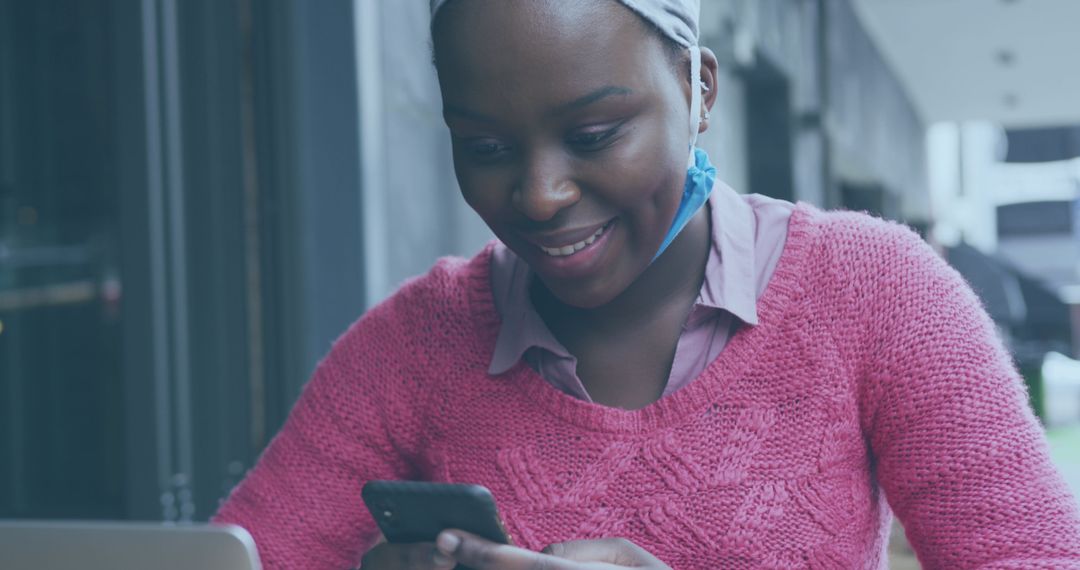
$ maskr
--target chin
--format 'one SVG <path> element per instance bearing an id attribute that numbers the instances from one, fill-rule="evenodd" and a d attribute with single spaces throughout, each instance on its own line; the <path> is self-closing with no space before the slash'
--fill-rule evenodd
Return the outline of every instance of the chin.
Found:
<path id="1" fill-rule="evenodd" d="M 541 276 L 539 276 L 545 287 L 557 300 L 566 305 L 582 309 L 594 309 L 606 305 L 619 296 L 627 288 L 618 286 L 614 279 L 610 277 L 604 277 L 598 278 L 596 283 L 588 285 L 574 286 L 568 283 L 550 283 Z"/>

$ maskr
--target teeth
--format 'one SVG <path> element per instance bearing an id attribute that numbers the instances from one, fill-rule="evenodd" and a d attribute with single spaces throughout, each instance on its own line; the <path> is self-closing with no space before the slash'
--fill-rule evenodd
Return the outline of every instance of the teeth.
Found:
<path id="1" fill-rule="evenodd" d="M 598 237 L 607 229 L 607 225 L 597 230 L 593 235 L 586 239 L 577 243 L 557 248 L 548 248 L 541 246 L 540 247 L 545 253 L 551 256 L 558 257 L 569 256 L 581 250 L 595 242 Z"/>

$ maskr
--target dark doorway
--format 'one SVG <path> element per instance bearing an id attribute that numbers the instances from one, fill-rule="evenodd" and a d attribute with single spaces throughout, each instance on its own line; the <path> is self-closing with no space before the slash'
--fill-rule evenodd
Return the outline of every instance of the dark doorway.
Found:
<path id="1" fill-rule="evenodd" d="M 790 201 L 794 201 L 791 94 L 790 83 L 786 75 L 763 56 L 759 56 L 754 67 L 742 72 L 746 93 L 746 126 L 749 188 L 750 192 Z"/>
<path id="2" fill-rule="evenodd" d="M 890 219 L 898 219 L 899 213 L 899 204 L 896 197 L 879 184 L 869 183 L 859 183 L 847 181 L 840 181 L 841 204 L 844 209 L 869 213 L 878 217 Z"/>

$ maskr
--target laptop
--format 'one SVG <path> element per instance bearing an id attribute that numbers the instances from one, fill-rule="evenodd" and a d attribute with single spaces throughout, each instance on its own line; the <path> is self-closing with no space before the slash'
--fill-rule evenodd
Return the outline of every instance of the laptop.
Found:
<path id="1" fill-rule="evenodd" d="M 74 568 L 91 570 L 261 570 L 254 541 L 248 532 L 238 526 L 218 525 L 168 525 L 148 523 L 90 522 L 59 522 L 0 520 L 0 570 L 66 570 Z"/>

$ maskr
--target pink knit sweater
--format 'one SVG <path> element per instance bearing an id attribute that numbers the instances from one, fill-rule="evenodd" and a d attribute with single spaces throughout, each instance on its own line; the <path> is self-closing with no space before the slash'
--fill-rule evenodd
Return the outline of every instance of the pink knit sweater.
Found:
<path id="1" fill-rule="evenodd" d="M 520 545 L 534 549 L 573 538 L 626 537 L 677 569 L 883 569 L 891 509 L 900 517 L 925 569 L 1080 569 L 1080 512 L 1050 460 L 1043 434 L 1028 408 L 1022 384 L 986 313 L 964 281 L 909 230 L 859 214 L 825 213 L 801 203 L 792 214 L 787 244 L 771 282 L 759 302 L 759 325 L 741 330 L 699 378 L 685 388 L 639 411 L 619 410 L 577 400 L 553 388 L 525 364 L 497 377 L 486 373 L 499 325 L 489 286 L 489 248 L 471 260 L 446 259 L 369 312 L 343 335 L 316 371 L 285 426 L 216 517 L 250 529 L 268 569 L 329 569 L 353 567 L 377 537 L 376 527 L 360 501 L 360 486 L 368 479 L 412 479 L 478 483 L 492 489 L 510 531 Z"/>

